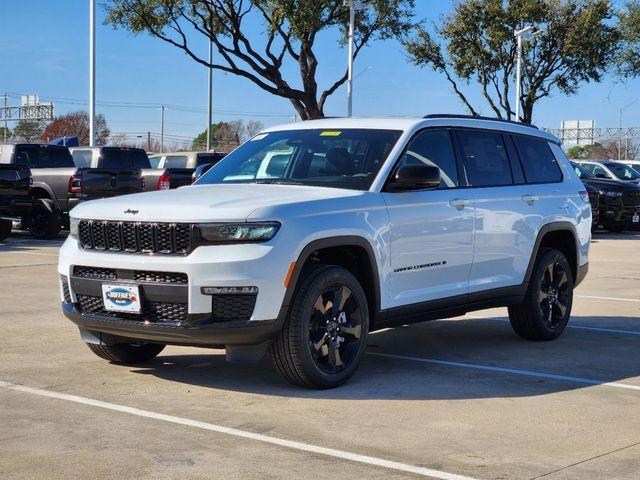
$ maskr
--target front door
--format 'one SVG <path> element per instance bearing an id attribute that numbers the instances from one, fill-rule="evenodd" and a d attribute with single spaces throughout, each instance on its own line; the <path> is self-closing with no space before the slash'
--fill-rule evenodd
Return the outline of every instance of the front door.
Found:
<path id="1" fill-rule="evenodd" d="M 474 207 L 469 198 L 467 190 L 459 190 L 458 170 L 450 130 L 428 129 L 416 134 L 396 168 L 407 165 L 424 163 L 439 166 L 442 180 L 440 189 L 405 192 L 389 192 L 383 193 L 390 217 L 390 254 L 391 268 L 388 303 L 391 308 L 451 297 L 467 295 L 470 270 L 473 258 L 474 228 Z"/>

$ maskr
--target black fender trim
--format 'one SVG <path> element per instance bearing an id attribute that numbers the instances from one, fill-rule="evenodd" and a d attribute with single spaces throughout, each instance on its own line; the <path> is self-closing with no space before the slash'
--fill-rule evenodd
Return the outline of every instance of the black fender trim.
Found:
<path id="1" fill-rule="evenodd" d="M 377 261 L 373 248 L 369 241 L 363 237 L 359 236 L 334 236 L 313 241 L 304 247 L 297 259 L 283 301 L 278 317 L 278 319 L 283 321 L 287 314 L 305 263 L 309 258 L 313 252 L 326 248 L 341 247 L 360 247 L 364 248 L 368 255 L 371 266 L 373 276 L 372 283 L 374 286 L 373 292 L 374 298 L 374 311 L 370 312 L 373 322 L 377 319 L 381 310 L 380 280 Z"/>
<path id="2" fill-rule="evenodd" d="M 34 181 L 34 185 L 30 188 L 33 190 L 37 189 L 41 189 L 47 192 L 49 198 L 54 204 L 57 209 L 61 211 L 63 210 L 57 197 L 53 191 L 50 186 L 43 182 L 38 181 Z"/>
<path id="3" fill-rule="evenodd" d="M 541 227 L 538 233 L 525 275 L 523 284 L 528 285 L 534 268 L 536 259 L 540 248 L 541 243 L 545 235 L 552 232 L 561 231 L 570 231 L 573 235 L 575 242 L 574 248 L 575 246 L 576 263 L 575 267 L 577 273 L 579 268 L 579 242 L 577 232 L 575 226 L 569 222 L 558 221 L 546 224 Z M 574 278 L 575 283 L 576 278 Z"/>

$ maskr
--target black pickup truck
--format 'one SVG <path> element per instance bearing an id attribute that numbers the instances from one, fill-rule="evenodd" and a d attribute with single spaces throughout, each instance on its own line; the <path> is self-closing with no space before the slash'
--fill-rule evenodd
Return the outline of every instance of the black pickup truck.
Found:
<path id="1" fill-rule="evenodd" d="M 8 237 L 12 229 L 13 220 L 22 222 L 30 217 L 34 204 L 34 200 L 29 191 L 31 187 L 31 174 L 27 167 L 16 165 L 6 165 L 0 164 L 0 241 Z"/>
<path id="2" fill-rule="evenodd" d="M 0 164 L 29 167 L 33 178 L 31 194 L 40 201 L 36 204 L 29 227 L 31 234 L 37 238 L 53 238 L 58 234 L 63 224 L 67 224 L 69 212 L 80 202 L 89 200 L 139 192 L 143 190 L 144 182 L 139 168 L 126 167 L 114 167 L 110 165 L 101 165 L 78 168 L 75 164 L 68 147 L 49 145 L 25 144 L 0 144 Z"/>

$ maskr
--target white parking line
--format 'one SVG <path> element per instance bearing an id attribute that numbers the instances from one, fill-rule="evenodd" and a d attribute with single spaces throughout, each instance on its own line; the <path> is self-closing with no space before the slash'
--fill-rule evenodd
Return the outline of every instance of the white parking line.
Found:
<path id="1" fill-rule="evenodd" d="M 606 382 L 585 378 L 552 374 L 540 372 L 476 364 L 461 362 L 441 360 L 421 357 L 408 356 L 371 352 L 367 352 L 368 355 L 393 359 L 432 364 L 465 368 L 495 372 L 550 379 L 575 383 L 603 386 L 624 389 L 640 391 L 640 386 L 631 385 L 615 382 Z"/>
<path id="2" fill-rule="evenodd" d="M 607 328 L 597 327 L 581 326 L 568 324 L 566 328 L 570 329 L 591 331 L 603 333 L 621 334 L 636 335 L 640 335 L 640 330 L 627 330 Z M 461 319 L 476 319 L 497 321 L 506 323 L 510 322 L 508 318 L 485 317 L 477 316 L 468 316 Z"/>
<path id="3" fill-rule="evenodd" d="M 364 464 L 422 476 L 445 480 L 477 480 L 468 477 L 392 461 L 313 445 L 250 432 L 185 418 L 162 414 L 136 408 L 48 390 L 7 382 L 0 380 L 0 388 L 52 398 L 138 416 L 205 430 L 279 446 L 295 450 L 318 454 Z"/>
<path id="4" fill-rule="evenodd" d="M 621 298 L 617 297 L 592 296 L 588 295 L 575 295 L 576 297 L 583 298 L 595 299 L 604 300 L 620 301 L 625 302 L 629 302 L 640 303 L 640 299 Z"/>

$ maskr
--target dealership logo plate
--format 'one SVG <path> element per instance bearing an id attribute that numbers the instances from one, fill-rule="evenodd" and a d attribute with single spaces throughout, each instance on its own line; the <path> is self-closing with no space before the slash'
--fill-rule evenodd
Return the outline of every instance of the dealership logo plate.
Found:
<path id="1" fill-rule="evenodd" d="M 116 312 L 139 313 L 141 312 L 141 304 L 139 290 L 139 286 L 117 285 L 108 285 L 104 284 L 102 287 L 104 305 L 106 310 Z"/>

